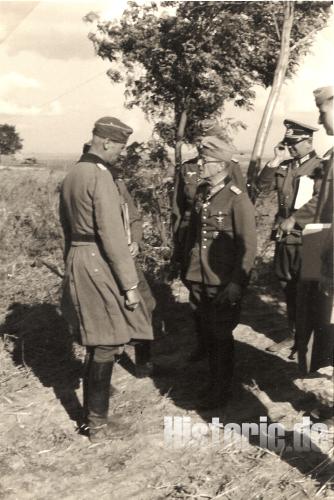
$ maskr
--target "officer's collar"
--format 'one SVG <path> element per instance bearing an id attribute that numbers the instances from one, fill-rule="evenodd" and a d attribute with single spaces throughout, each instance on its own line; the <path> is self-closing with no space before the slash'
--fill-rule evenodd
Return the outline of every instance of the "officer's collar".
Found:
<path id="1" fill-rule="evenodd" d="M 96 154 L 87 152 L 81 155 L 79 162 L 86 162 L 90 163 L 101 164 L 107 168 L 111 173 L 114 178 L 116 178 L 120 177 L 120 173 L 119 169 L 118 169 L 106 162 Z"/>
<path id="2" fill-rule="evenodd" d="M 207 181 L 201 184 L 205 190 L 205 186 L 207 190 L 206 199 L 206 201 L 210 199 L 224 188 L 232 179 L 229 175 L 225 175 L 221 180 L 213 185 L 211 184 Z"/>
<path id="3" fill-rule="evenodd" d="M 316 155 L 316 153 L 313 149 L 312 151 L 308 153 L 302 157 L 297 159 L 297 165 L 300 166 L 304 164 L 307 161 L 315 157 Z"/>
<path id="4" fill-rule="evenodd" d="M 207 181 L 211 188 L 215 188 L 218 184 L 219 185 L 223 183 L 225 186 L 229 181 L 226 180 L 229 179 L 230 179 L 229 174 L 225 172 L 218 175 L 216 175 L 215 178 L 215 182 L 213 183 L 211 178 L 208 178 Z"/>

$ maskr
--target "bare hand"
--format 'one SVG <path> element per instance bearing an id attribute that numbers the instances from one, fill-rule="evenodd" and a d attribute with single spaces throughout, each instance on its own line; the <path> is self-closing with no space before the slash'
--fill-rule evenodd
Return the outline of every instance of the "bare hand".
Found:
<path id="1" fill-rule="evenodd" d="M 138 292 L 137 289 L 133 289 L 125 292 L 125 303 L 126 307 L 132 310 L 136 309 L 140 301 L 140 297 Z"/>
<path id="2" fill-rule="evenodd" d="M 274 159 L 269 162 L 268 165 L 269 168 L 275 168 L 279 166 L 282 162 L 292 159 L 292 157 L 290 153 L 289 148 L 281 143 L 279 143 L 274 149 L 274 155 L 275 153 Z"/>
<path id="3" fill-rule="evenodd" d="M 281 230 L 285 233 L 290 234 L 294 227 L 296 222 L 293 216 L 291 216 L 283 221 L 279 226 Z"/>
<path id="4" fill-rule="evenodd" d="M 137 242 L 132 242 L 129 246 L 130 253 L 132 257 L 136 257 L 138 255 L 139 251 L 139 246 Z"/>
<path id="5" fill-rule="evenodd" d="M 232 282 L 231 282 L 220 292 L 219 292 L 215 300 L 216 303 L 225 304 L 228 300 L 232 306 L 236 305 L 241 299 L 242 293 L 242 289 L 240 285 Z"/>

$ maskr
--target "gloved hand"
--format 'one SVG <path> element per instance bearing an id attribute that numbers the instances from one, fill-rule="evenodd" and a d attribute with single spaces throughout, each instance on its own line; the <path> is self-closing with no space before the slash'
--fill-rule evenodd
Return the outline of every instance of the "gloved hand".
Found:
<path id="1" fill-rule="evenodd" d="M 136 309 L 140 301 L 140 298 L 138 290 L 135 288 L 136 289 L 127 290 L 125 293 L 125 304 L 128 309 L 132 310 Z"/>
<path id="2" fill-rule="evenodd" d="M 290 216 L 290 217 L 281 222 L 279 226 L 284 233 L 290 234 L 294 227 L 296 222 L 293 216 Z"/>
<path id="3" fill-rule="evenodd" d="M 139 252 L 139 246 L 137 242 L 132 242 L 129 246 L 130 253 L 133 258 L 137 256 Z"/>
<path id="4" fill-rule="evenodd" d="M 233 306 L 237 304 L 241 299 L 242 295 L 242 289 L 240 285 L 232 282 L 230 282 L 224 289 L 219 292 L 215 300 L 216 303 L 223 304 L 227 302 L 228 301 Z"/>
<path id="5" fill-rule="evenodd" d="M 270 168 L 276 168 L 283 162 L 292 159 L 292 157 L 290 153 L 289 148 L 281 143 L 279 143 L 274 149 L 274 158 L 266 165 Z"/>

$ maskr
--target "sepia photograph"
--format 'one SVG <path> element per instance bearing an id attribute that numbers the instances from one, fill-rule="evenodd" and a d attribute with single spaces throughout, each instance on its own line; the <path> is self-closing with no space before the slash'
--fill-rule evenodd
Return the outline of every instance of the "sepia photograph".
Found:
<path id="1" fill-rule="evenodd" d="M 141 0 L 0 0 L 0 500 L 301 500 L 334 498 L 334 379 L 333 164 L 334 12 L 333 1 L 279 0 L 167 1 Z"/>

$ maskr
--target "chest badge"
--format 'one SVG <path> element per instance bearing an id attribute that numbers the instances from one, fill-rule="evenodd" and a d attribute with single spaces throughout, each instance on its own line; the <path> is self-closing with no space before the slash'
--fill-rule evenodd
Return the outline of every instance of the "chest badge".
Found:
<path id="1" fill-rule="evenodd" d="M 186 174 L 186 175 L 191 177 L 192 176 L 198 174 L 196 172 L 188 171 Z"/>
<path id="2" fill-rule="evenodd" d="M 216 219 L 218 223 L 218 224 L 222 224 L 224 219 L 224 216 L 220 215 L 218 215 L 217 217 L 216 215 Z"/>

